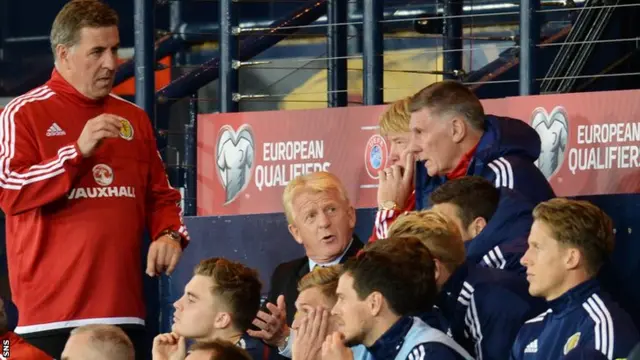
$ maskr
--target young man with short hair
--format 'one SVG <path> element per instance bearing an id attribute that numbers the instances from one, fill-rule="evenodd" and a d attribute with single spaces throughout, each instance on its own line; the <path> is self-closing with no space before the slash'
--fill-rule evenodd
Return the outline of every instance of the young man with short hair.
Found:
<path id="1" fill-rule="evenodd" d="M 521 329 L 512 348 L 511 359 L 560 359 L 577 347 L 592 348 L 606 356 L 610 360 L 627 357 L 633 347 L 640 339 L 638 332 L 627 313 L 614 302 L 601 288 L 596 276 L 602 266 L 609 258 L 614 248 L 613 224 L 611 218 L 599 208 L 589 202 L 557 198 L 539 204 L 533 211 L 534 221 L 528 241 L 529 248 L 521 260 L 526 269 L 530 295 L 545 298 L 550 309 L 526 322 Z"/>
<path id="2" fill-rule="evenodd" d="M 418 318 L 410 315 L 432 311 L 436 295 L 435 266 L 429 250 L 416 238 L 391 238 L 368 245 L 362 253 L 346 262 L 339 280 L 336 292 L 338 300 L 331 312 L 336 318 L 339 330 L 328 336 L 323 345 L 322 354 L 323 358 L 338 360 L 353 358 L 353 353 L 346 347 L 362 344 L 366 347 L 369 355 L 376 359 L 412 360 L 420 357 L 444 360 L 473 359 L 470 355 L 452 339 L 441 331 L 431 327 Z"/>
<path id="3" fill-rule="evenodd" d="M 229 341 L 246 350 L 256 359 L 261 359 L 260 341 L 249 337 L 246 333 L 260 307 L 261 284 L 257 272 L 239 263 L 220 258 L 211 258 L 203 261 L 194 269 L 194 275 L 185 288 L 183 296 L 175 304 L 174 322 L 172 328 L 173 338 L 184 338 L 199 342 L 219 339 Z M 160 334 L 154 342 L 154 358 L 162 359 L 165 344 L 162 340 L 172 340 L 164 334 Z"/>
<path id="4" fill-rule="evenodd" d="M 380 116 L 379 125 L 380 135 L 387 141 L 389 149 L 388 167 L 378 172 L 379 184 L 377 194 L 378 209 L 374 222 L 374 228 L 368 242 L 387 237 L 388 230 L 394 220 L 404 212 L 415 210 L 415 188 L 414 171 L 415 161 L 409 147 L 409 142 L 411 133 L 409 126 L 411 114 L 408 108 L 409 98 L 403 98 L 391 104 Z"/>
<path id="5" fill-rule="evenodd" d="M 524 267 L 520 264 L 520 260 L 527 248 L 527 238 L 533 221 L 532 214 L 534 206 L 521 195 L 507 188 L 497 188 L 490 182 L 482 177 L 476 176 L 466 176 L 461 178 L 448 181 L 433 191 L 429 197 L 431 208 L 450 217 L 459 229 L 465 246 L 467 260 L 483 266 L 513 271 L 524 274 Z"/>

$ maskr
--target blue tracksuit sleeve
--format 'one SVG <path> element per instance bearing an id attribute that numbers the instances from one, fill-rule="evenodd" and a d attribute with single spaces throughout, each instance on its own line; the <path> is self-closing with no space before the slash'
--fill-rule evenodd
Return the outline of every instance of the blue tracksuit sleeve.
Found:
<path id="1" fill-rule="evenodd" d="M 588 328 L 583 330 L 580 335 L 579 340 L 580 346 L 587 349 L 593 349 L 597 352 L 602 354 L 608 359 L 612 360 L 618 358 L 625 358 L 629 352 L 629 348 L 633 347 L 633 341 L 624 341 L 625 333 L 615 333 L 613 326 L 609 327 L 606 319 L 600 323 L 596 323 Z"/>
<path id="2" fill-rule="evenodd" d="M 521 239 L 517 239 L 511 243 L 503 244 L 496 246 L 487 253 L 482 256 L 482 260 L 477 263 L 481 266 L 511 271 L 518 273 L 526 273 L 526 268 L 519 262 L 527 249 L 526 238 Z M 475 258 L 471 257 L 472 261 Z"/>
<path id="3" fill-rule="evenodd" d="M 427 360 L 431 359 L 446 360 L 464 360 L 464 357 L 454 350 L 446 345 L 438 342 L 429 342 L 425 343 L 419 344 L 413 348 L 405 360 Z"/>
<path id="4" fill-rule="evenodd" d="M 496 159 L 486 164 L 485 168 L 482 172 L 482 176 L 493 183 L 498 188 L 502 187 L 511 189 L 523 195 L 535 204 L 549 199 L 555 197 L 554 193 L 547 180 L 534 163 L 523 157 L 512 155 L 507 155 Z"/>
<path id="5" fill-rule="evenodd" d="M 508 357 L 517 335 L 522 325 L 531 315 L 531 305 L 519 296 L 507 289 L 494 287 L 489 291 L 485 291 L 481 288 L 476 288 L 472 301 L 476 304 L 471 304 L 470 309 L 471 327 L 469 331 L 474 340 L 476 354 L 480 353 L 483 360 L 504 360 Z"/>

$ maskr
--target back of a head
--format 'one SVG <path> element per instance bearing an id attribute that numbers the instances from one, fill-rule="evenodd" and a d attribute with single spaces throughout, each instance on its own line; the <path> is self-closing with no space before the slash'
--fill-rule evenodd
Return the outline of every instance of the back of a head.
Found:
<path id="1" fill-rule="evenodd" d="M 459 217 L 464 228 L 468 228 L 474 219 L 482 216 L 488 223 L 497 210 L 500 199 L 500 190 L 496 188 L 493 184 L 484 178 L 479 176 L 466 176 L 461 178 L 448 181 L 437 188 L 429 195 L 429 200 L 432 205 L 436 205 L 445 203 L 455 205 L 459 210 Z"/>
<path id="2" fill-rule="evenodd" d="M 409 238 L 418 239 L 430 252 L 434 259 L 436 259 L 451 272 L 464 263 L 466 256 L 465 248 L 459 231 L 452 220 L 435 211 L 429 210 L 410 212 L 402 215 L 395 220 L 389 229 L 389 237 L 404 239 Z"/>
<path id="3" fill-rule="evenodd" d="M 74 0 L 68 2 L 58 13 L 53 23 L 50 35 L 51 48 L 54 55 L 56 54 L 56 47 L 61 44 L 70 47 L 79 42 L 79 33 L 81 29 L 86 27 L 97 28 L 103 27 L 118 26 L 119 22 L 117 13 L 108 5 L 102 1 L 98 0 Z"/>
<path id="4" fill-rule="evenodd" d="M 435 265 L 429 251 L 417 238 L 397 238 L 391 237 L 367 245 L 362 253 L 355 257 L 350 259 L 344 264 L 343 271 L 353 277 L 354 287 L 359 299 L 364 299 L 373 292 L 379 292 L 385 299 L 390 309 L 398 316 L 414 315 L 430 311 L 435 301 L 436 292 L 435 275 Z"/>
<path id="5" fill-rule="evenodd" d="M 396 133 L 408 133 L 410 130 L 409 123 L 410 125 L 411 114 L 408 107 L 410 98 L 403 98 L 391 104 L 382 114 L 379 121 L 380 133 L 383 136 L 387 136 Z"/>
<path id="6" fill-rule="evenodd" d="M 194 274 L 209 277 L 214 284 L 211 290 L 215 298 L 223 302 L 231 314 L 233 326 L 239 331 L 244 332 L 250 327 L 252 322 L 259 310 L 260 306 L 262 285 L 259 278 L 257 271 L 237 262 L 233 262 L 223 258 L 209 258 L 211 259 L 202 260 L 195 269 Z"/>
<path id="7" fill-rule="evenodd" d="M 90 358 L 96 360 L 134 360 L 135 356 L 133 344 L 124 331 L 117 326 L 96 324 L 83 326 L 73 330 L 62 357 L 63 359 L 68 358 L 72 360 L 84 358 Z M 73 354 L 69 356 L 69 351 Z M 83 341 L 74 341 L 79 339 Z"/>
<path id="8" fill-rule="evenodd" d="M 410 98 L 408 108 L 411 113 L 417 112 L 427 108 L 431 112 L 441 115 L 448 114 L 453 114 L 462 116 L 473 128 L 480 131 L 484 131 L 484 120 L 485 116 L 483 107 L 480 101 L 470 89 L 460 82 L 449 80 L 439 82 L 435 82 L 421 90 Z"/>
<path id="9" fill-rule="evenodd" d="M 561 244 L 579 249 L 582 256 L 585 260 L 584 265 L 586 272 L 591 275 L 595 275 L 609 258 L 613 252 L 615 241 L 613 230 L 613 223 L 611 219 L 603 210 L 589 202 L 562 198 L 555 198 L 537 205 L 533 212 L 534 222 L 540 222 L 546 225 L 554 238 Z"/>
<path id="10" fill-rule="evenodd" d="M 190 360 L 195 357 L 197 352 L 205 352 L 212 355 L 207 359 L 214 360 L 251 360 L 251 357 L 247 351 L 239 347 L 228 341 L 222 340 L 213 340 L 215 341 L 198 342 L 191 346 L 190 351 L 190 355 L 184 360 Z"/>

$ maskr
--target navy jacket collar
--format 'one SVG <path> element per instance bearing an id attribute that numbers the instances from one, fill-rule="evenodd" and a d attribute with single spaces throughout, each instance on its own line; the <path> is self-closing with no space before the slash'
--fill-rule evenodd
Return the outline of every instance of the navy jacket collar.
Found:
<path id="1" fill-rule="evenodd" d="M 552 314 L 557 315 L 562 315 L 570 311 L 576 307 L 582 307 L 582 304 L 594 293 L 600 291 L 600 286 L 598 280 L 592 279 L 584 282 L 576 286 L 565 293 L 558 298 L 548 302 L 548 304 L 552 311 Z"/>
<path id="2" fill-rule="evenodd" d="M 402 317 L 377 340 L 372 346 L 367 348 L 370 354 L 376 359 L 394 359 L 403 345 L 406 336 L 413 325 L 413 317 Z"/>
<path id="3" fill-rule="evenodd" d="M 500 188 L 500 199 L 496 211 L 483 230 L 472 240 L 464 243 L 468 260 L 478 263 L 484 255 L 496 246 L 512 241 L 519 238 L 524 238 L 525 243 L 533 222 L 532 213 L 534 206 L 522 195 L 510 189 L 504 188 Z"/>
<path id="4" fill-rule="evenodd" d="M 462 289 L 464 283 L 468 277 L 470 264 L 467 262 L 457 268 L 445 283 L 442 288 L 438 296 L 437 305 L 443 309 L 447 314 L 450 310 L 451 304 L 455 305 Z"/>

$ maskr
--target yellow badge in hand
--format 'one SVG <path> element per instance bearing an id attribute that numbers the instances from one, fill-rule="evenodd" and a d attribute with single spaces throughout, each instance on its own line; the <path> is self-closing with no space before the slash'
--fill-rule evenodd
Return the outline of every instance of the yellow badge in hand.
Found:
<path id="1" fill-rule="evenodd" d="M 121 128 L 119 133 L 121 138 L 125 139 L 126 140 L 132 140 L 134 135 L 134 130 L 131 124 L 128 120 L 122 118 L 121 123 Z"/>

